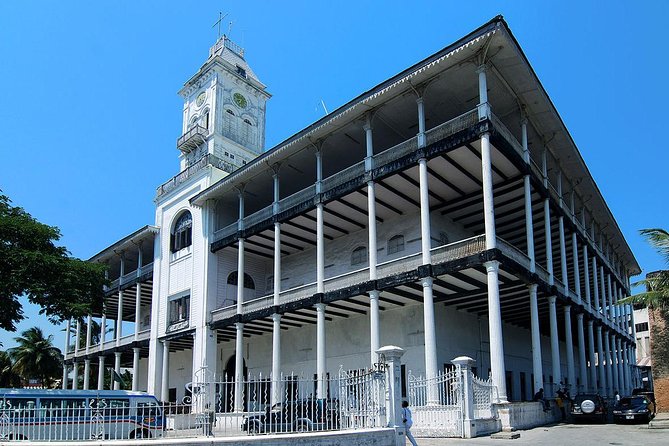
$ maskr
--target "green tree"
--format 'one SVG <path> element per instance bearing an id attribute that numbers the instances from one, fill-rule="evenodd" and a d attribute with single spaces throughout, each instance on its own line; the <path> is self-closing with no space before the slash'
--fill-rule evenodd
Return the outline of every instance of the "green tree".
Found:
<path id="1" fill-rule="evenodd" d="M 53 345 L 53 335 L 46 337 L 40 327 L 33 327 L 24 331 L 20 336 L 15 338 L 18 346 L 7 350 L 13 362 L 12 370 L 26 383 L 31 379 L 39 379 L 44 387 L 51 387 L 56 379 L 62 376 L 63 363 L 61 351 Z"/>
<path id="2" fill-rule="evenodd" d="M 9 355 L 6 351 L 0 349 L 0 388 L 20 387 L 20 380 L 19 376 L 15 373 L 12 367 L 13 364 Z M 0 343 L 0 348 L 2 345 Z"/>
<path id="3" fill-rule="evenodd" d="M 663 270 L 647 274 L 646 278 L 635 283 L 634 286 L 644 286 L 644 291 L 621 300 L 620 303 L 626 304 L 630 303 L 632 304 L 646 306 L 652 309 L 663 310 L 669 310 L 669 270 Z M 655 228 L 651 229 L 643 229 L 640 232 L 646 239 L 651 246 L 657 250 L 669 269 L 669 234 L 666 230 Z"/>
<path id="4" fill-rule="evenodd" d="M 0 329 L 16 331 L 16 324 L 24 318 L 20 297 L 24 296 L 31 302 L 41 307 L 40 313 L 45 315 L 54 323 L 70 318 L 79 318 L 101 309 L 103 300 L 103 285 L 107 283 L 104 274 L 104 266 L 84 261 L 70 256 L 65 247 L 55 245 L 61 237 L 59 229 L 39 222 L 23 209 L 12 205 L 8 197 L 0 193 L 0 300 L 3 306 L 0 315 Z"/>

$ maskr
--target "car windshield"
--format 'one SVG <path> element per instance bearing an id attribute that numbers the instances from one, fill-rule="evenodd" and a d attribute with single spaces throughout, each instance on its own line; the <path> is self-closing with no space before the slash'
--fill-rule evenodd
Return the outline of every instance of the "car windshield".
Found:
<path id="1" fill-rule="evenodd" d="M 623 407 L 633 407 L 647 405 L 648 403 L 647 399 L 644 397 L 625 397 L 620 400 L 620 406 Z"/>

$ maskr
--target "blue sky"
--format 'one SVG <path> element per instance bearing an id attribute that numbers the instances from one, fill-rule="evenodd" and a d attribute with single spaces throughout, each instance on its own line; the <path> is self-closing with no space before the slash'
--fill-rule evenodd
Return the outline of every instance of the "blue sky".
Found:
<path id="1" fill-rule="evenodd" d="M 269 148 L 322 116 L 321 98 L 330 110 L 454 41 L 498 14 L 503 14 L 563 118 L 644 271 L 663 268 L 662 260 L 640 239 L 638 228 L 668 227 L 666 199 L 662 199 L 668 160 L 663 108 L 669 104 L 664 22 L 669 12 L 669 2 L 564 2 L 338 1 L 334 2 L 233 0 L 188 2 L 160 1 L 23 1 L 0 2 L 0 85 L 5 85 L 0 101 L 0 153 L 3 164 L 0 189 L 39 220 L 61 228 L 64 245 L 77 257 L 86 258 L 154 219 L 153 199 L 156 187 L 178 172 L 176 138 L 180 135 L 182 102 L 175 92 L 200 68 L 217 36 L 214 24 L 220 11 L 229 14 L 222 28 L 227 31 L 232 19 L 231 38 L 246 48 L 246 58 L 273 96 L 268 104 L 266 141 Z M 56 346 L 63 347 L 61 330 L 27 307 L 28 320 L 19 326 L 19 331 L 38 324 L 55 335 Z M 0 341 L 8 348 L 16 334 L 0 331 Z"/>

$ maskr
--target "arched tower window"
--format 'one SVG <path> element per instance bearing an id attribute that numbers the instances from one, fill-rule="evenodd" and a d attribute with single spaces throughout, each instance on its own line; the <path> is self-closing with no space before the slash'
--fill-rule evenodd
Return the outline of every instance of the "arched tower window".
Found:
<path id="1" fill-rule="evenodd" d="M 392 237 L 388 240 L 387 247 L 387 253 L 388 255 L 403 251 L 404 251 L 405 247 L 404 236 L 399 234 Z"/>
<path id="2" fill-rule="evenodd" d="M 192 214 L 188 211 L 184 211 L 177 219 L 171 235 L 171 251 L 176 252 L 192 245 Z"/>
<path id="3" fill-rule="evenodd" d="M 355 265 L 364 264 L 367 260 L 367 249 L 365 246 L 361 246 L 354 249 L 351 255 L 351 265 Z"/>
<path id="4" fill-rule="evenodd" d="M 251 289 L 255 290 L 255 284 L 252 278 L 248 273 L 244 273 L 244 288 Z M 238 286 L 238 271 L 233 271 L 235 272 L 230 273 L 227 279 L 227 284 Z"/>

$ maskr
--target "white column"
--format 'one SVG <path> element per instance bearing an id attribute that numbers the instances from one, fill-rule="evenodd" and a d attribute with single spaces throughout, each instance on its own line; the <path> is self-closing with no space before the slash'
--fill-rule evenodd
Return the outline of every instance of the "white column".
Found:
<path id="1" fill-rule="evenodd" d="M 616 337 L 616 358 L 618 373 L 618 387 L 621 395 L 628 395 L 625 381 L 623 361 L 622 345 L 622 341 L 620 337 Z"/>
<path id="2" fill-rule="evenodd" d="M 75 346 L 74 350 L 75 356 L 79 353 L 81 330 L 81 320 L 77 319 L 76 325 L 75 342 Z"/>
<path id="3" fill-rule="evenodd" d="M 116 330 L 115 329 L 116 346 L 120 346 L 120 340 L 122 336 L 123 310 L 123 302 L 124 294 L 123 290 L 119 290 L 118 305 L 117 309 Z"/>
<path id="4" fill-rule="evenodd" d="M 370 336 L 371 364 L 378 362 L 378 355 L 376 352 L 380 347 L 380 325 L 379 318 L 380 320 L 379 309 L 379 291 L 373 290 L 369 292 L 370 312 Z"/>
<path id="5" fill-rule="evenodd" d="M 477 71 L 478 75 L 479 95 L 478 113 L 479 121 L 489 117 L 490 111 L 488 102 L 487 85 L 486 70 L 487 68 L 485 64 L 483 64 L 478 67 Z"/>
<path id="6" fill-rule="evenodd" d="M 101 356 L 98 357 L 98 384 L 97 389 L 100 390 L 104 390 L 104 383 L 105 361 L 105 357 L 101 355 Z"/>
<path id="7" fill-rule="evenodd" d="M 571 311 L 571 306 L 567 304 L 564 308 L 565 328 L 565 338 L 567 361 L 567 377 L 569 385 L 574 389 L 576 388 L 576 380 L 573 345 L 572 327 L 570 309 Z"/>
<path id="8" fill-rule="evenodd" d="M 438 372 L 436 344 L 436 332 L 434 314 L 433 285 L 433 280 L 430 276 L 421 280 L 423 291 L 423 308 L 425 335 L 425 353 L 426 377 L 431 378 L 436 377 Z M 429 190 L 427 166 L 427 160 L 423 157 L 419 162 L 420 194 L 421 234 L 422 264 L 427 265 L 431 264 L 431 230 L 429 204 Z M 433 403 L 436 397 L 435 389 L 428 389 L 428 401 Z"/>
<path id="9" fill-rule="evenodd" d="M 79 370 L 78 363 L 76 360 L 73 363 L 73 374 L 72 372 L 73 377 L 72 386 L 72 390 L 74 390 L 78 389 L 78 374 Z"/>
<path id="10" fill-rule="evenodd" d="M 586 358 L 585 338 L 583 318 L 584 317 L 583 313 L 577 313 L 577 330 L 578 334 L 579 356 L 579 372 L 581 387 L 581 389 L 576 389 L 586 392 L 588 388 L 587 382 L 588 382 Z M 571 392 L 574 394 L 579 392 Z"/>
<path id="11" fill-rule="evenodd" d="M 135 308 L 135 318 L 134 337 L 137 342 L 139 335 L 141 319 L 141 300 L 142 284 L 138 282 L 136 285 Z"/>
<path id="12" fill-rule="evenodd" d="M 564 227 L 564 219 L 561 214 L 558 219 L 559 227 L 560 258 L 561 270 L 561 278 L 565 288 L 565 292 L 567 295 L 569 288 L 570 290 L 569 283 L 567 265 L 566 243 Z"/>
<path id="13" fill-rule="evenodd" d="M 633 389 L 633 385 L 631 377 L 631 370 L 630 351 L 629 346 L 627 342 L 625 342 L 623 347 L 624 357 L 625 366 L 624 371 L 626 382 L 626 387 L 627 391 L 626 394 L 630 395 Z"/>
<path id="14" fill-rule="evenodd" d="M 425 337 L 425 355 L 426 377 L 431 378 L 436 377 L 438 373 L 436 341 L 436 332 L 434 316 L 433 287 L 433 279 L 430 277 L 426 277 L 421 280 L 423 291 L 423 301 Z M 428 389 L 428 402 L 432 403 L 437 401 L 438 396 L 436 392 L 436 387 Z"/>
<path id="15" fill-rule="evenodd" d="M 417 142 L 419 148 L 424 147 L 426 143 L 425 136 L 425 118 L 424 105 L 424 101 L 422 97 L 418 97 L 416 100 L 418 107 L 418 129 Z"/>
<path id="16" fill-rule="evenodd" d="M 594 312 L 598 314 L 601 310 L 599 295 L 598 275 L 597 260 L 596 256 L 593 255 L 592 260 L 592 279 L 594 295 Z"/>
<path id="17" fill-rule="evenodd" d="M 244 409 L 243 382 L 244 378 L 243 369 L 243 335 L 244 323 L 235 323 L 236 330 L 235 367 L 235 373 L 234 380 L 235 378 L 234 393 L 234 408 L 235 412 L 242 412 Z"/>
<path id="18" fill-rule="evenodd" d="M 549 198 L 544 199 L 544 226 L 545 234 L 546 256 L 546 269 L 549 275 L 549 283 L 551 286 L 554 282 L 553 262 L 552 245 L 552 237 L 550 211 L 550 205 Z M 542 154 L 542 160 L 543 180 L 545 188 L 549 188 L 547 168 L 547 153 L 545 149 Z"/>
<path id="19" fill-rule="evenodd" d="M 494 384 L 497 386 L 500 401 L 504 402 L 508 401 L 507 396 L 504 351 L 501 313 L 498 284 L 499 282 L 499 262 L 495 261 L 484 262 L 487 274 L 488 302 L 489 333 L 490 339 L 490 354 L 491 372 Z"/>
<path id="20" fill-rule="evenodd" d="M 86 354 L 89 354 L 91 345 L 92 333 L 92 316 L 89 314 L 87 317 L 86 338 L 86 344 L 85 348 Z"/>
<path id="21" fill-rule="evenodd" d="M 431 257 L 430 253 L 431 247 L 431 228 L 429 202 L 429 190 L 427 165 L 427 161 L 424 157 L 419 160 L 420 197 L 421 234 L 421 241 L 422 263 L 424 265 L 431 264 Z"/>
<path id="22" fill-rule="evenodd" d="M 140 352 L 140 348 L 134 346 L 133 351 L 133 365 L 132 386 L 131 390 L 135 391 L 139 390 L 139 368 Z"/>
<path id="23" fill-rule="evenodd" d="M 162 368 L 161 391 L 161 402 L 169 402 L 169 349 L 170 341 L 163 341 L 163 351 Z"/>
<path id="24" fill-rule="evenodd" d="M 590 371 L 589 390 L 594 393 L 598 392 L 597 377 L 597 372 L 595 354 L 594 327 L 593 328 L 594 321 L 591 319 L 587 321 L 588 327 L 588 333 L 589 353 Z"/>
<path id="25" fill-rule="evenodd" d="M 316 205 L 317 217 L 317 263 L 317 293 L 324 293 L 324 226 L 323 203 L 319 203 Z"/>
<path id="26" fill-rule="evenodd" d="M 90 359 L 85 359 L 84 362 L 84 368 L 83 385 L 83 389 L 85 390 L 89 390 L 90 378 L 90 366 L 91 362 Z"/>
<path id="27" fill-rule="evenodd" d="M 530 174 L 524 175 L 524 190 L 525 212 L 526 241 L 527 243 L 527 254 L 530 260 L 530 271 L 535 272 L 535 257 L 533 223 L 532 196 L 530 178 Z M 531 162 L 528 144 L 527 129 L 527 119 L 523 117 L 521 124 L 521 135 L 523 151 L 523 157 L 525 162 L 529 167 Z M 536 371 L 535 373 L 535 383 L 536 381 Z M 538 388 L 533 391 L 536 393 Z"/>
<path id="28" fill-rule="evenodd" d="M 606 379 L 605 368 L 603 363 L 605 359 L 605 355 L 604 350 L 602 339 L 602 327 L 598 325 L 596 329 L 597 337 L 598 365 L 599 384 L 598 391 L 603 395 L 607 395 L 607 384 Z"/>
<path id="29" fill-rule="evenodd" d="M 67 389 L 68 379 L 68 371 L 69 365 L 68 367 L 67 363 L 63 363 L 63 367 L 62 384 L 62 389 L 65 390 Z"/>
<path id="30" fill-rule="evenodd" d="M 572 255 L 574 271 L 574 288 L 579 304 L 582 303 L 582 299 L 580 278 L 579 257 L 579 252 L 578 247 L 577 236 L 576 231 L 572 231 Z"/>
<path id="31" fill-rule="evenodd" d="M 490 142 L 490 133 L 484 133 L 481 137 L 481 146 L 483 194 L 484 222 L 485 227 L 486 245 L 487 250 L 496 248 L 496 234 L 495 227 L 494 206 L 493 185 L 492 164 Z"/>
<path id="32" fill-rule="evenodd" d="M 281 326 L 280 328 L 281 315 L 277 313 L 272 315 L 273 325 L 273 340 L 271 380 L 272 378 L 272 405 L 281 401 L 281 388 L 280 384 L 281 370 Z M 274 228 L 274 266 L 273 301 L 275 306 L 280 305 L 281 279 L 281 224 L 275 221 Z M 275 195 L 275 202 L 279 198 Z"/>
<path id="33" fill-rule="evenodd" d="M 101 319 L 100 328 L 101 329 L 100 336 L 100 344 L 99 349 L 100 351 L 104 350 L 104 345 L 106 340 L 107 322 L 106 313 L 103 312 Z"/>
<path id="34" fill-rule="evenodd" d="M 616 297 L 613 292 L 611 278 L 611 274 L 607 274 L 606 279 L 607 277 L 607 290 L 609 298 L 609 306 L 610 312 L 609 316 L 614 324 L 617 324 L 616 311 L 615 303 Z"/>
<path id="35" fill-rule="evenodd" d="M 365 125 L 362 127 L 365 132 L 366 142 L 366 146 L 365 169 L 367 171 L 371 171 L 373 167 L 373 137 L 371 121 L 371 114 L 367 114 Z"/>
<path id="36" fill-rule="evenodd" d="M 119 352 L 115 352 L 115 362 L 114 369 L 116 373 L 120 376 L 121 357 L 121 353 Z M 114 380 L 113 382 L 113 386 L 114 390 L 120 390 L 120 384 L 119 382 Z"/>
<path id="37" fill-rule="evenodd" d="M 608 311 L 607 307 L 608 303 L 608 299 L 606 295 L 605 282 L 605 278 L 604 269 L 603 265 L 600 265 L 600 288 L 601 286 L 600 294 L 601 304 L 602 310 L 601 310 L 603 319 L 608 319 Z"/>
<path id="38" fill-rule="evenodd" d="M 271 401 L 273 405 L 281 401 L 281 385 L 280 381 L 281 377 L 281 337 L 280 332 L 281 330 L 280 325 L 281 315 L 276 313 L 272 315 L 273 324 L 272 364 L 271 378 L 272 380 L 272 399 Z"/>
<path id="39" fill-rule="evenodd" d="M 549 304 L 550 328 L 551 353 L 552 363 L 553 383 L 560 383 L 562 379 L 561 376 L 560 357 L 557 321 L 556 296 L 548 296 Z M 552 392 L 555 389 L 551 389 Z"/>
<path id="40" fill-rule="evenodd" d="M 70 350 L 71 336 L 71 330 L 72 326 L 71 319 L 67 319 L 66 329 L 65 344 L 64 353 L 64 357 L 68 355 Z"/>
<path id="41" fill-rule="evenodd" d="M 325 335 L 325 304 L 321 303 L 316 304 L 317 316 L 317 394 L 317 398 L 320 399 L 326 398 L 327 394 L 325 377 L 326 379 L 326 353 L 325 348 L 326 344 Z"/>
<path id="42" fill-rule="evenodd" d="M 541 336 L 539 324 L 537 294 L 537 285 L 535 284 L 528 285 L 530 297 L 531 334 L 533 374 L 534 375 L 533 390 L 534 394 L 544 387 L 543 382 L 542 351 L 541 353 Z"/>
<path id="43" fill-rule="evenodd" d="M 369 276 L 371 282 L 377 280 L 377 239 L 376 216 L 375 183 L 372 181 L 367 182 L 368 214 L 368 236 Z M 378 358 L 376 351 L 380 348 L 379 301 L 379 293 L 376 289 L 369 292 L 370 304 L 370 354 L 371 364 L 377 363 Z"/>
<path id="44" fill-rule="evenodd" d="M 605 367 L 606 375 L 606 394 L 611 397 L 613 396 L 614 384 L 612 373 L 613 368 L 612 365 L 612 361 L 611 348 L 608 331 L 603 332 L 604 344 L 604 359 L 606 363 Z"/>
<path id="45" fill-rule="evenodd" d="M 238 255 L 237 278 L 237 314 L 243 314 L 244 292 L 244 287 L 245 265 L 244 257 L 245 245 L 245 240 L 241 237 L 238 241 Z"/>
<path id="46" fill-rule="evenodd" d="M 588 307 L 592 307 L 591 297 L 590 290 L 590 278 L 588 261 L 589 255 L 588 257 L 588 252 L 587 243 L 584 243 L 583 248 L 583 260 L 584 278 L 585 282 L 584 286 L 586 303 L 587 303 Z"/>

